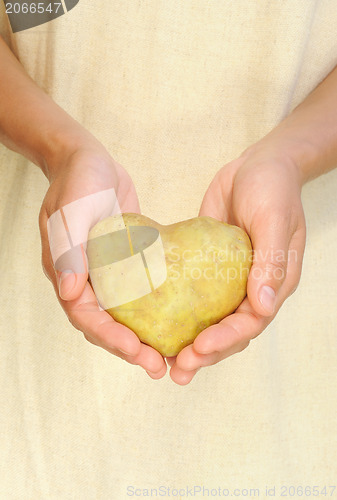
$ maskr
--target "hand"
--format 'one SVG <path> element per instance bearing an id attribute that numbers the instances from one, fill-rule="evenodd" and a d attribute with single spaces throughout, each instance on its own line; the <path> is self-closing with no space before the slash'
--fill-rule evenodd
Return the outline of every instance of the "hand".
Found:
<path id="1" fill-rule="evenodd" d="M 242 156 L 226 165 L 216 174 L 204 197 L 199 216 L 210 216 L 222 221 L 242 227 L 250 236 L 253 248 L 253 263 L 249 276 L 247 288 L 247 296 L 234 313 L 200 333 L 192 345 L 185 347 L 176 358 L 170 360 L 171 368 L 170 374 L 173 381 L 183 385 L 190 382 L 200 367 L 212 365 L 246 348 L 252 339 L 258 336 L 272 320 L 286 298 L 294 292 L 300 279 L 305 242 L 305 223 L 301 199 L 301 178 L 298 168 L 287 156 L 267 147 L 253 147 L 246 151 Z"/>
<path id="2" fill-rule="evenodd" d="M 128 328 L 118 323 L 105 311 L 100 309 L 93 291 L 88 281 L 87 262 L 84 254 L 84 268 L 61 274 L 60 270 L 55 269 L 50 243 L 52 240 L 54 248 L 66 248 L 69 243 L 56 228 L 51 225 L 48 238 L 48 220 L 51 215 L 68 204 L 92 194 L 114 188 L 121 212 L 139 212 L 139 205 L 135 189 L 131 179 L 123 167 L 111 158 L 104 148 L 99 147 L 98 146 L 81 148 L 72 153 L 56 171 L 52 178 L 41 208 L 39 221 L 42 245 L 42 264 L 46 275 L 53 285 L 59 301 L 72 325 L 83 333 L 88 341 L 131 363 L 141 365 L 153 379 L 161 378 L 166 372 L 166 363 L 160 354 L 152 348 L 140 342 L 137 336 Z M 81 241 L 86 241 L 89 230 L 99 219 L 111 215 L 103 205 L 96 206 L 90 203 L 75 218 L 76 232 Z M 77 261 L 73 267 L 79 266 Z"/>

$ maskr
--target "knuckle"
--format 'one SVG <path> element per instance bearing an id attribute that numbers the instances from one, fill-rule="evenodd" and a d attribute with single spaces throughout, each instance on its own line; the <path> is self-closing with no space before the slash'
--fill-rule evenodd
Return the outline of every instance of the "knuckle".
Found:
<path id="1" fill-rule="evenodd" d="M 38 222 L 40 231 L 41 233 L 44 227 L 45 213 L 43 209 L 43 207 L 41 207 L 38 217 Z"/>
<path id="2" fill-rule="evenodd" d="M 244 340 L 238 347 L 238 352 L 242 352 L 244 350 L 249 346 L 250 342 L 250 340 Z"/>
<path id="3" fill-rule="evenodd" d="M 85 339 L 87 341 L 93 345 L 97 345 L 97 343 L 87 334 L 83 332 L 82 332 Z"/>
<path id="4" fill-rule="evenodd" d="M 271 260 L 266 264 L 265 269 L 265 274 L 267 278 L 267 279 L 280 281 L 285 279 L 287 268 L 287 264 L 285 260 Z"/>
<path id="5" fill-rule="evenodd" d="M 77 330 L 80 331 L 82 331 L 75 319 L 69 315 L 67 315 L 68 320 L 69 322 L 72 326 L 73 327 Z"/>
<path id="6" fill-rule="evenodd" d="M 51 278 L 55 277 L 55 270 L 51 262 L 47 253 L 43 251 L 42 253 L 41 260 L 41 266 L 44 273 L 48 280 L 52 282 L 54 280 Z"/>
<path id="7" fill-rule="evenodd" d="M 296 282 L 295 282 L 290 285 L 288 297 L 295 293 L 298 287 L 299 283 L 297 280 Z"/>
<path id="8" fill-rule="evenodd" d="M 41 264 L 43 272 L 46 277 L 50 282 L 51 280 L 51 279 L 49 275 L 43 259 L 41 259 Z"/>

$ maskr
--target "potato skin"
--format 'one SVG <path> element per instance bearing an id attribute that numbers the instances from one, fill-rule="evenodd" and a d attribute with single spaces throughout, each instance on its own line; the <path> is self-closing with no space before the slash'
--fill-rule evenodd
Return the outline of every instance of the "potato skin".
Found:
<path id="1" fill-rule="evenodd" d="M 125 227 L 146 226 L 158 229 L 164 249 L 167 274 L 166 280 L 158 287 L 141 297 L 123 304 L 107 309 L 108 313 L 117 321 L 125 325 L 135 332 L 142 342 L 152 346 L 164 356 L 175 356 L 186 346 L 192 343 L 198 334 L 207 327 L 218 322 L 236 309 L 245 297 L 248 277 L 252 259 L 252 249 L 249 237 L 241 228 L 218 221 L 210 217 L 199 217 L 169 225 L 163 226 L 142 215 L 127 213 L 122 215 Z M 120 217 L 112 216 L 99 222 L 90 232 L 89 240 L 116 228 L 122 226 Z M 102 283 L 91 279 L 95 294 L 97 289 L 102 296 L 108 296 L 110 289 L 102 289 Z M 96 257 L 90 254 L 90 248 L 88 245 L 88 265 Z"/>

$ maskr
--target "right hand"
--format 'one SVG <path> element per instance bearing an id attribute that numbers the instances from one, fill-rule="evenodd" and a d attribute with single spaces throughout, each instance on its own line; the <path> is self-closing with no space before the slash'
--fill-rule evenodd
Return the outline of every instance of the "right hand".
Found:
<path id="1" fill-rule="evenodd" d="M 80 272 L 68 273 L 63 273 L 64 279 L 60 280 L 61 272 L 55 269 L 48 235 L 47 222 L 52 214 L 72 202 L 89 195 L 114 188 L 121 212 L 134 212 L 139 213 L 140 209 L 136 192 L 131 178 L 121 165 L 114 161 L 104 148 L 99 146 L 95 143 L 78 149 L 69 156 L 50 179 L 50 186 L 46 194 L 41 207 L 39 219 L 42 247 L 42 263 L 45 274 L 52 283 L 59 301 L 71 324 L 77 329 L 83 332 L 86 339 L 90 342 L 125 360 L 130 363 L 139 365 L 145 369 L 151 378 L 158 379 L 164 376 L 166 372 L 166 364 L 162 356 L 154 349 L 140 342 L 135 333 L 125 326 L 118 323 L 105 311 L 99 308 L 97 300 L 88 280 L 87 264 Z M 88 204 L 85 211 L 78 214 L 75 221 L 76 231 L 82 237 L 82 241 L 87 241 L 87 236 L 90 229 L 99 219 L 111 214 L 104 214 L 104 207 L 92 206 Z M 58 241 L 63 237 L 56 233 L 51 224 L 52 231 L 51 238 L 58 245 L 65 245 L 68 241 Z"/>

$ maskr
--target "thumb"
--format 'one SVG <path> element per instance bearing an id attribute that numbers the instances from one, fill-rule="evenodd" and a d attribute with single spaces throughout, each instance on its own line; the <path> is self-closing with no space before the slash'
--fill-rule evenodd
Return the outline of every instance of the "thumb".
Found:
<path id="1" fill-rule="evenodd" d="M 69 204 L 53 213 L 47 221 L 47 226 L 49 246 L 56 275 L 58 289 L 61 300 L 73 300 L 81 295 L 88 277 L 88 269 L 86 253 L 86 241 L 88 236 L 89 226 L 87 219 L 83 215 L 76 220 L 76 234 L 73 229 L 74 225 L 68 209 Z"/>
<path id="2" fill-rule="evenodd" d="M 279 224 L 275 223 L 269 224 L 264 221 L 251 236 L 253 248 L 253 264 L 249 274 L 247 289 L 247 294 L 250 302 L 254 310 L 259 314 L 263 316 L 272 316 L 275 312 L 278 298 L 278 294 L 287 274 L 288 252 L 290 240 L 290 235 L 288 231 L 288 224 Z"/>
<path id="3" fill-rule="evenodd" d="M 101 219 L 111 215 L 120 214 L 120 210 L 115 193 L 114 189 L 112 188 L 95 193 L 86 196 L 67 204 L 52 214 L 47 221 L 47 228 L 49 244 L 52 259 L 56 273 L 58 289 L 61 299 L 69 301 L 78 298 L 82 293 L 88 278 L 88 262 L 86 254 L 87 243 L 89 230 Z"/>

